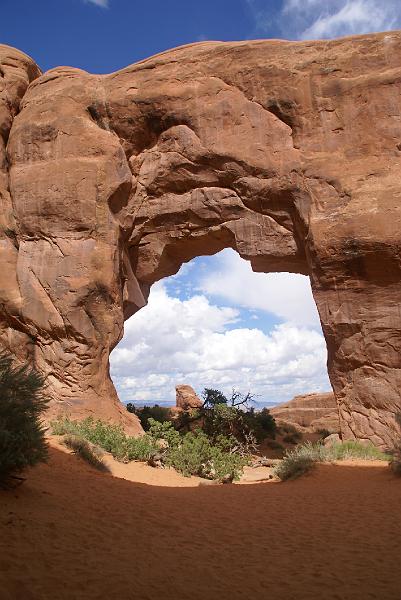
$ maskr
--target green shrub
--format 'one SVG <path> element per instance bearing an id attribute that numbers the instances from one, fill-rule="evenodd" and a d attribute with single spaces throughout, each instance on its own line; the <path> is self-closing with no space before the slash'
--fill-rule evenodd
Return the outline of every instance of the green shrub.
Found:
<path id="1" fill-rule="evenodd" d="M 354 459 L 371 460 L 379 460 L 388 461 L 391 457 L 370 443 L 363 443 L 357 440 L 350 440 L 347 441 L 335 443 L 327 448 L 326 453 L 327 451 L 328 460 L 350 460 Z"/>
<path id="2" fill-rule="evenodd" d="M 51 423 L 52 432 L 56 435 L 72 434 L 80 437 L 86 440 L 112 454 L 114 458 L 122 462 L 127 462 L 131 460 L 148 460 L 156 450 L 155 441 L 147 435 L 136 438 L 126 435 L 120 426 L 106 423 L 89 417 L 81 421 L 73 421 L 66 416 Z"/>
<path id="3" fill-rule="evenodd" d="M 103 462 L 103 454 L 101 449 L 79 436 L 71 434 L 67 434 L 62 441 L 64 445 L 72 450 L 77 455 L 89 464 L 99 470 L 104 471 L 108 470 L 107 466 Z"/>
<path id="4" fill-rule="evenodd" d="M 144 436 L 136 438 L 126 435 L 119 426 L 108 424 L 90 417 L 81 421 L 73 421 L 65 417 L 51 423 L 52 430 L 55 435 L 65 435 L 77 437 L 80 441 L 85 440 L 109 452 L 118 460 L 126 462 L 133 460 L 148 461 L 157 454 L 163 463 L 174 468 L 186 476 L 195 475 L 208 478 L 233 480 L 239 477 L 243 467 L 248 461 L 248 457 L 235 452 L 238 446 L 237 438 L 218 435 L 213 443 L 207 435 L 201 431 L 190 432 L 183 435 L 176 431 L 171 422 L 161 423 L 149 417 L 149 430 Z"/>
<path id="5" fill-rule="evenodd" d="M 179 445 L 171 448 L 166 458 L 166 464 L 174 468 L 185 476 L 195 475 L 200 477 L 209 476 L 211 469 L 211 445 L 207 436 L 199 431 L 187 433 L 183 436 Z"/>
<path id="6" fill-rule="evenodd" d="M 153 456 L 157 453 L 158 449 L 157 445 L 154 439 L 147 435 L 135 438 L 131 436 L 128 436 L 125 443 L 124 462 L 128 462 L 133 460 L 145 462 L 149 460 Z"/>
<path id="7" fill-rule="evenodd" d="M 318 443 L 314 444 L 310 442 L 305 442 L 307 443 L 298 446 L 292 450 L 287 450 L 282 461 L 275 466 L 273 470 L 275 476 L 279 478 L 283 481 L 296 478 L 312 469 L 316 462 L 322 462 L 327 460 L 327 452 L 325 447 Z"/>
<path id="8" fill-rule="evenodd" d="M 0 487 L 5 489 L 22 480 L 19 475 L 27 468 L 47 459 L 47 445 L 45 439 L 45 431 L 40 419 L 41 415 L 46 408 L 48 400 L 44 393 L 44 378 L 28 366 L 14 366 L 11 358 L 4 354 L 0 354 Z"/>
<path id="9" fill-rule="evenodd" d="M 126 447 L 125 446 L 127 437 L 120 426 L 106 423 L 100 420 L 96 420 L 89 416 L 81 421 L 74 421 L 67 417 L 63 417 L 51 423 L 52 432 L 56 435 L 72 434 L 81 437 L 95 445 L 110 453 L 119 460 L 124 460 Z"/>
<path id="10" fill-rule="evenodd" d="M 144 430 L 144 431 L 148 431 L 150 426 L 149 419 L 152 419 L 161 422 L 166 422 L 171 420 L 171 416 L 169 408 L 157 405 L 151 406 L 145 406 L 141 408 L 136 407 L 131 403 L 127 403 L 127 410 L 132 413 L 137 415 Z"/>
<path id="11" fill-rule="evenodd" d="M 231 481 L 238 480 L 242 473 L 243 469 L 250 461 L 250 457 L 243 456 L 237 453 L 228 453 L 218 446 L 211 446 L 211 456 L 212 470 L 209 476 L 213 479 Z"/>
<path id="12" fill-rule="evenodd" d="M 201 477 L 220 480 L 224 479 L 235 480 L 239 478 L 243 468 L 248 461 L 248 458 L 226 451 L 231 447 L 232 441 L 220 435 L 218 444 L 213 445 L 207 435 L 200 431 L 186 433 L 181 439 L 180 444 L 172 448 L 168 453 L 166 459 L 166 464 L 174 468 L 185 476 L 195 475 Z"/>
<path id="13" fill-rule="evenodd" d="M 294 479 L 310 471 L 315 466 L 315 461 L 309 457 L 290 453 L 284 457 L 284 459 L 273 468 L 273 474 L 283 481 L 290 479 Z"/>
<path id="14" fill-rule="evenodd" d="M 356 459 L 371 460 L 389 460 L 389 456 L 384 453 L 371 444 L 364 444 L 355 440 L 337 443 L 327 448 L 319 442 L 315 443 L 307 442 L 298 446 L 292 450 L 286 452 L 283 459 L 274 469 L 274 474 L 279 478 L 283 480 L 292 479 L 299 476 L 308 471 L 318 462 L 328 462 L 338 460 Z"/>
<path id="15" fill-rule="evenodd" d="M 173 423 L 169 422 L 165 422 L 161 423 L 150 417 L 149 422 L 149 434 L 155 441 L 159 440 L 163 440 L 167 443 L 169 448 L 175 448 L 179 445 L 181 438 L 180 433 L 174 429 Z"/>

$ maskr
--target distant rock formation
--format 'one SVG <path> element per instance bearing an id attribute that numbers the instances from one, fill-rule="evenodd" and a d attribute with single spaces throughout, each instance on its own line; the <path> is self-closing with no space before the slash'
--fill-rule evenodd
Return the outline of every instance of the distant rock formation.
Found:
<path id="1" fill-rule="evenodd" d="M 189 385 L 177 385 L 175 389 L 176 389 L 176 408 L 185 411 L 198 408 L 202 406 L 203 402 L 199 398 L 193 388 Z"/>
<path id="2" fill-rule="evenodd" d="M 109 354 L 123 335 L 123 322 L 146 304 L 152 283 L 177 272 L 181 265 L 195 257 L 233 248 L 259 272 L 287 271 L 309 275 L 328 349 L 328 369 L 339 409 L 341 432 L 345 438 L 371 439 L 377 445 L 388 446 L 401 435 L 396 418 L 401 411 L 401 180 L 401 32 L 389 32 L 321 42 L 252 41 L 199 43 L 165 52 L 109 75 L 94 75 L 72 67 L 58 67 L 42 75 L 34 61 L 15 49 L 0 45 L 0 347 L 32 363 L 47 376 L 51 415 L 66 412 L 76 417 L 94 414 L 139 431 L 138 421 L 121 406 L 109 375 Z"/>
<path id="3" fill-rule="evenodd" d="M 334 394 L 331 392 L 326 393 L 317 393 L 295 396 L 290 402 L 284 403 L 270 409 L 271 414 L 277 421 L 282 421 L 296 425 L 311 431 L 327 430 L 331 433 L 338 433 L 340 430 L 340 425 L 338 409 Z"/>

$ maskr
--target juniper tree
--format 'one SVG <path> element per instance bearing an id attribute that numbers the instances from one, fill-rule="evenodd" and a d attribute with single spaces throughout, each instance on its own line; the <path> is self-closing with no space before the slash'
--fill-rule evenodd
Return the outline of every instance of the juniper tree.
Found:
<path id="1" fill-rule="evenodd" d="M 47 445 L 45 439 L 45 430 L 41 421 L 41 415 L 46 408 L 48 400 L 44 392 L 44 378 L 28 365 L 19 366 L 14 364 L 12 358 L 4 353 L 0 353 L 0 487 L 4 489 L 24 480 L 19 475 L 28 467 L 45 460 L 47 456 Z"/>

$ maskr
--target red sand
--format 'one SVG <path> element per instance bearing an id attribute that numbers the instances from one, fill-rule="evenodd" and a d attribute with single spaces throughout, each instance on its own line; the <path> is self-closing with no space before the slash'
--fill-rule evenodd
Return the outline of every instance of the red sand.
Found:
<path id="1" fill-rule="evenodd" d="M 401 599 L 401 480 L 394 478 L 386 465 L 363 463 L 356 465 L 322 465 L 311 475 L 292 482 L 238 486 L 182 487 L 156 487 L 124 480 L 96 472 L 78 459 L 52 447 L 50 462 L 32 470 L 26 483 L 16 491 L 0 493 L 0 600 L 198 600 L 260 600 Z"/>

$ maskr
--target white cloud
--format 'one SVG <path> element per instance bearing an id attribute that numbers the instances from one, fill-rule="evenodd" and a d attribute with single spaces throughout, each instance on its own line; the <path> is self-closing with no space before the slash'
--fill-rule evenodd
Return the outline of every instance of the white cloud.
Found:
<path id="1" fill-rule="evenodd" d="M 111 355 L 111 372 L 122 401 L 153 402 L 174 401 L 176 383 L 189 383 L 199 392 L 205 387 L 216 387 L 229 394 L 232 388 L 259 394 L 264 401 L 284 401 L 299 393 L 329 389 L 326 368 L 326 349 L 324 339 L 318 331 L 288 323 L 279 324 L 268 334 L 256 328 L 240 328 L 237 323 L 238 311 L 232 308 L 213 305 L 204 295 L 197 295 L 185 301 L 169 296 L 162 282 L 153 286 L 149 300 L 149 304 L 127 322 L 124 339 Z"/>
<path id="2" fill-rule="evenodd" d="M 390 30 L 401 26 L 401 6 L 398 0 L 283 0 L 281 9 L 277 12 L 272 11 L 269 0 L 245 0 L 254 16 L 256 31 L 270 33 L 274 29 L 278 29 L 284 37 L 292 39 L 318 39 L 339 37 L 349 35 Z"/>
<path id="3" fill-rule="evenodd" d="M 108 8 L 109 6 L 109 0 L 85 0 L 85 2 L 95 4 L 93 5 L 99 6 L 104 8 Z"/>
<path id="4" fill-rule="evenodd" d="M 372 32 L 392 29 L 396 24 L 397 20 L 394 12 L 387 7 L 375 0 L 348 0 L 335 12 L 326 11 L 321 13 L 299 36 L 303 39 L 309 39 L 332 38 L 341 36 Z"/>
<path id="5" fill-rule="evenodd" d="M 241 259 L 237 253 L 229 249 L 220 253 L 216 258 L 217 268 L 207 273 L 199 282 L 199 288 L 203 293 L 221 297 L 242 307 L 257 309 L 265 311 L 275 315 L 281 319 L 294 323 L 299 326 L 311 326 L 320 327 L 320 322 L 315 303 L 312 295 L 309 278 L 302 275 L 283 273 L 272 273 L 267 275 L 263 273 L 254 273 L 249 262 Z"/>

